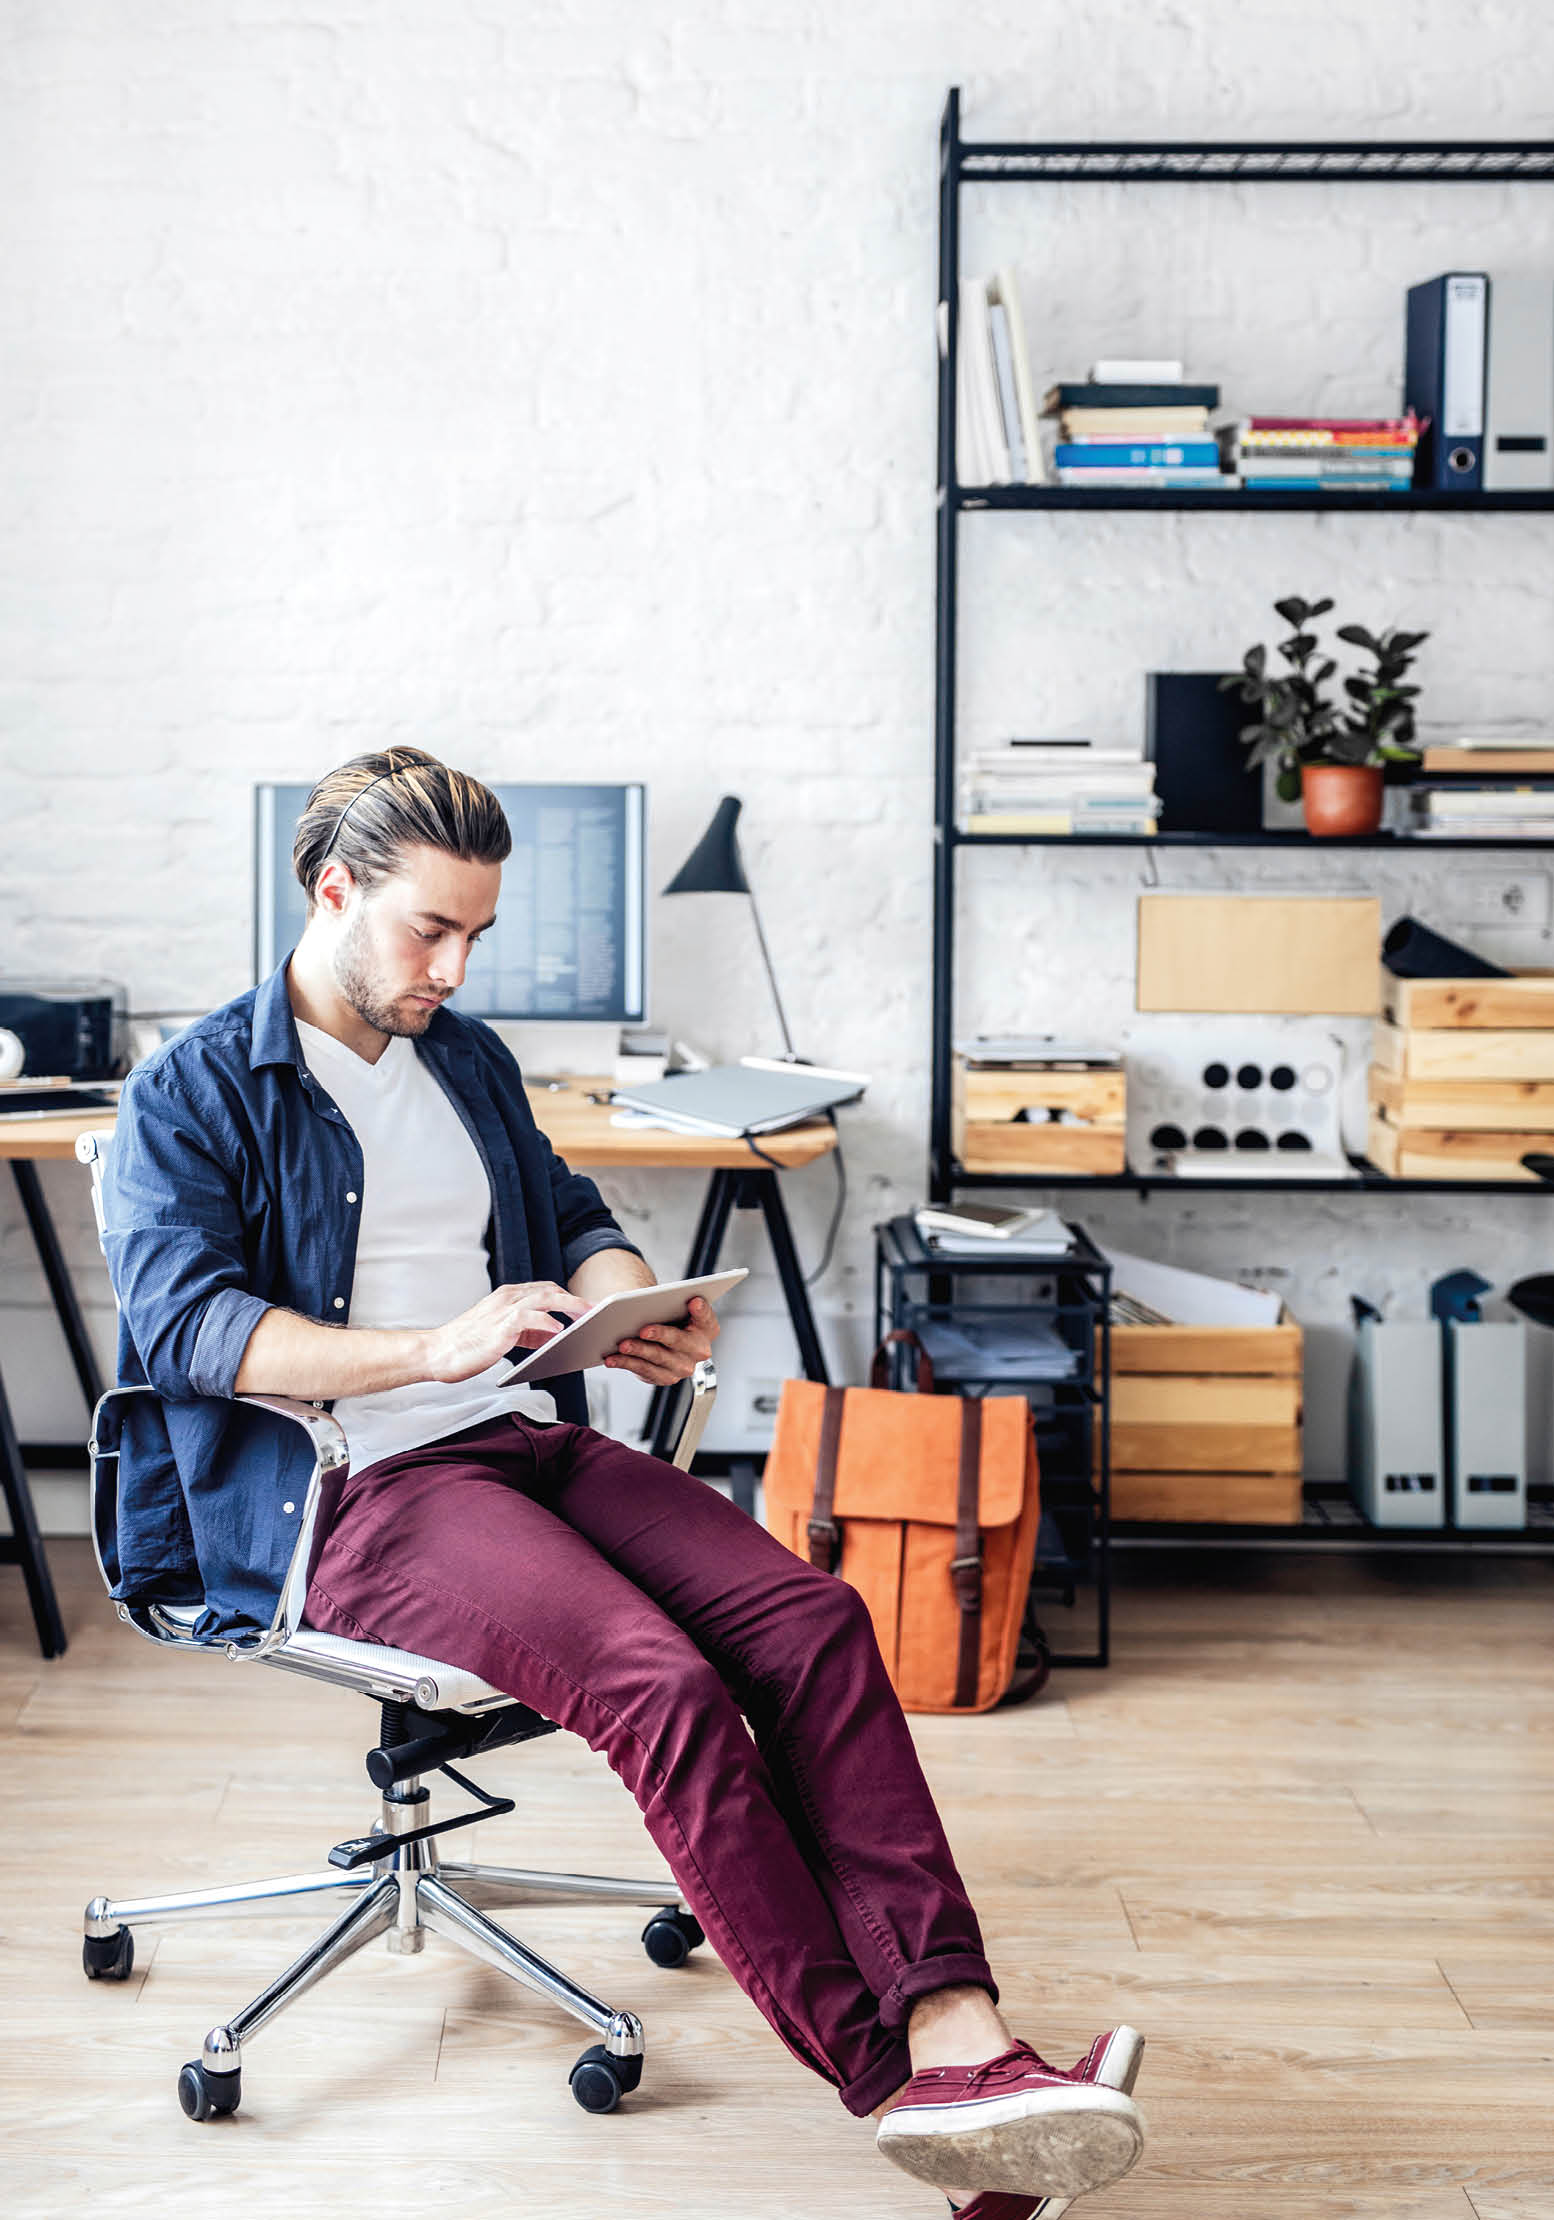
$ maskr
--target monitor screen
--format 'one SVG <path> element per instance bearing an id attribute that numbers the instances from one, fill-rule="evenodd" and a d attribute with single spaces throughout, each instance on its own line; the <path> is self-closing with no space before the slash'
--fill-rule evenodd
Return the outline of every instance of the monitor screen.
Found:
<path id="1" fill-rule="evenodd" d="M 468 1015 L 526 1021 L 604 1021 L 641 1024 L 646 1012 L 645 909 L 645 788 L 641 785 L 493 785 L 511 828 L 514 849 L 505 865 L 496 923 L 474 950 L 455 1005 Z M 311 788 L 276 784 L 256 789 L 255 978 L 264 978 L 296 944 L 306 920 L 306 900 L 292 870 L 291 857 L 296 825 Z"/>

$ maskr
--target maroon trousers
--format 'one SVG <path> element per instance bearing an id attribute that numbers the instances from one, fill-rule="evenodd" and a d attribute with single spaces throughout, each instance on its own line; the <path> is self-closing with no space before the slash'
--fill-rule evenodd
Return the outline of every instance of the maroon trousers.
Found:
<path id="1" fill-rule="evenodd" d="M 421 1652 L 466 1667 L 586 1740 L 628 1785 L 688 1904 L 729 1969 L 795 2055 L 836 2086 L 850 2112 L 866 2115 L 909 2077 L 904 2030 L 913 1999 L 953 1984 L 975 1984 L 997 1997 L 978 1928 L 860 1597 L 843 1582 L 802 1562 L 715 1491 L 670 1466 L 580 1426 L 533 1424 L 511 1415 L 348 1476 L 315 1569 L 306 1616 L 319 1629 Z"/>

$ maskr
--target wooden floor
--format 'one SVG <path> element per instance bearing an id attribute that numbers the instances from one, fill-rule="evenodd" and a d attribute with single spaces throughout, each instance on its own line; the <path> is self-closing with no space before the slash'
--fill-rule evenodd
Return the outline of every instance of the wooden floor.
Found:
<path id="1" fill-rule="evenodd" d="M 1118 1602 L 1111 1672 L 1067 1675 L 1031 1707 L 977 1721 L 918 1721 L 919 1737 L 1018 2029 L 1063 2063 L 1119 2018 L 1150 2038 L 1139 2090 L 1153 2136 L 1134 2174 L 1075 2208 L 1087 2220 L 1554 2220 L 1554 1566 L 1505 1559 L 1466 1567 L 1256 1558 L 1133 1565 Z M 293 2220 L 405 2211 L 465 2220 L 629 2214 L 651 2220 L 930 2220 L 944 2205 L 878 2159 L 864 2128 L 787 2055 L 707 1951 L 677 1974 L 647 1964 L 630 1914 L 560 1911 L 522 1915 L 528 1939 L 648 2024 L 644 2087 L 616 2116 L 585 2117 L 565 2088 L 584 2031 L 440 1943 L 408 1961 L 371 1947 L 253 2044 L 239 2116 L 200 2129 L 178 2112 L 174 2076 L 209 2027 L 265 1984 L 321 1920 L 146 1931 L 129 1985 L 86 1984 L 78 1960 L 84 1899 L 309 1868 L 372 1815 L 360 1768 L 373 1717 L 365 1702 L 275 1673 L 154 1652 L 112 1621 L 80 1544 L 53 1544 L 73 1645 L 55 1664 L 38 1661 L 16 1572 L 0 1572 L 0 1721 L 8 1796 L 0 1945 L 0 2207 L 13 2219 L 248 2211 Z M 657 1866 L 627 1795 L 582 1744 L 561 1737 L 493 1759 L 478 1776 L 521 1795 L 519 1816 L 474 1832 L 489 1859 L 651 1874 Z"/>

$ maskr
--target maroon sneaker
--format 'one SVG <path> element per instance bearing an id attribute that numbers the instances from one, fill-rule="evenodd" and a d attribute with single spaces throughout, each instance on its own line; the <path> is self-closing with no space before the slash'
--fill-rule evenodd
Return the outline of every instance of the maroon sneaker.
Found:
<path id="1" fill-rule="evenodd" d="M 1143 2040 L 1127 2028 L 1098 2039 L 1074 2072 L 1052 2067 L 1024 2042 L 977 2066 L 926 2069 L 913 2076 L 897 2103 L 881 2122 L 876 2139 L 883 2154 L 911 2174 L 945 2188 L 973 2182 L 1016 2201 L 1007 2209 L 985 2209 L 981 2194 L 965 2210 L 971 2220 L 1027 2220 L 1017 2207 L 1024 2200 L 1034 2218 L 1063 2208 L 1054 2203 L 1107 2185 L 1132 2167 L 1144 2146 L 1143 2122 L 1122 2081 L 1136 2075 Z"/>

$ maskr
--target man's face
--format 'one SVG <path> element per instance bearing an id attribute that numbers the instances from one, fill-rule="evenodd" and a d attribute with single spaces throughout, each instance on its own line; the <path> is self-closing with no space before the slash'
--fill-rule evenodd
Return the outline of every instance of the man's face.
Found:
<path id="1" fill-rule="evenodd" d="M 470 951 L 493 921 L 502 869 L 496 864 L 466 862 L 433 848 L 418 845 L 403 852 L 399 870 L 365 894 L 346 881 L 333 957 L 334 980 L 342 996 L 366 1022 L 385 1034 L 418 1037 L 425 1031 L 437 1007 L 462 984 Z M 321 885 L 321 906 L 329 915 L 332 902 Z"/>

